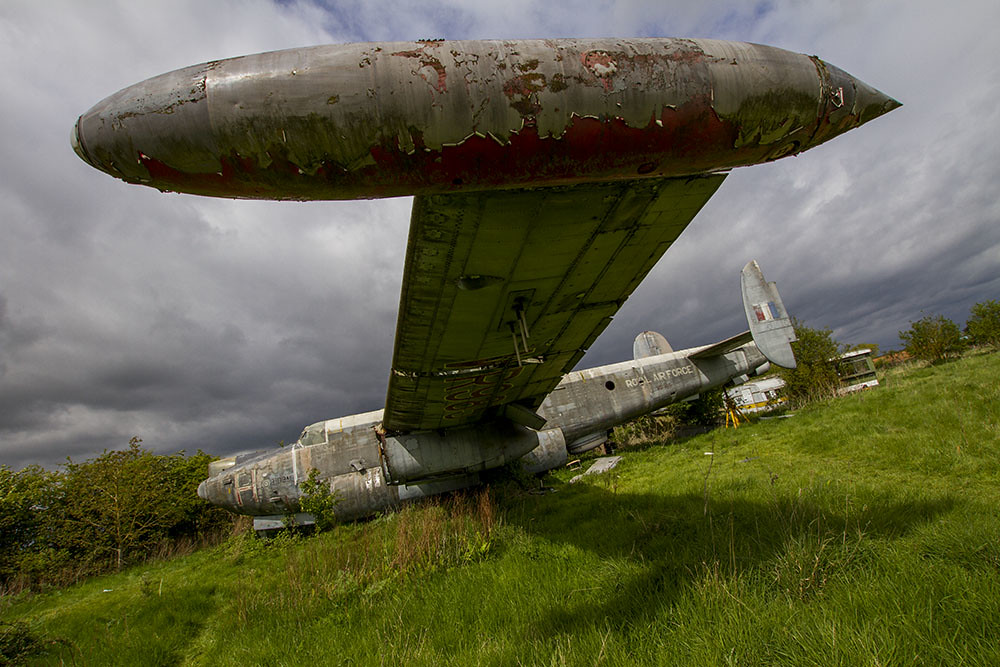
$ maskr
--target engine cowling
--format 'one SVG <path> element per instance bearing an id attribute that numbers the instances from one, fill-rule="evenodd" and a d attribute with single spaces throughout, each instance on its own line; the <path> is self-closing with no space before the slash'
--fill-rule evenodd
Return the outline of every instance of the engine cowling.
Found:
<path id="1" fill-rule="evenodd" d="M 565 453 L 565 442 L 560 429 L 536 430 L 505 420 L 445 431 L 420 432 L 385 437 L 380 446 L 381 461 L 386 480 L 391 484 L 415 484 L 475 473 L 500 466 L 523 457 L 543 445 L 545 463 L 558 458 L 560 449 Z"/>

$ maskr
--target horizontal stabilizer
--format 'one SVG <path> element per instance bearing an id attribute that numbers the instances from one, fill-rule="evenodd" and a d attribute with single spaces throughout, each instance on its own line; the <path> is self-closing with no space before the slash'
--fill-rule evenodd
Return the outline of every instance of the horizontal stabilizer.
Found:
<path id="1" fill-rule="evenodd" d="M 749 330 L 724 340 L 707 347 L 689 356 L 689 358 L 695 359 L 716 357 L 736 349 L 754 340 Z"/>
<path id="2" fill-rule="evenodd" d="M 741 286 L 745 312 L 753 339 L 761 353 L 773 364 L 786 368 L 796 368 L 796 362 L 790 343 L 796 340 L 793 325 L 781 299 L 774 282 L 766 282 L 755 259 L 746 264 L 741 273 Z"/>
<path id="3" fill-rule="evenodd" d="M 665 354 L 673 352 L 673 349 L 663 335 L 657 332 L 651 331 L 644 331 L 636 336 L 633 346 L 633 359 L 637 360 L 643 358 Z"/>

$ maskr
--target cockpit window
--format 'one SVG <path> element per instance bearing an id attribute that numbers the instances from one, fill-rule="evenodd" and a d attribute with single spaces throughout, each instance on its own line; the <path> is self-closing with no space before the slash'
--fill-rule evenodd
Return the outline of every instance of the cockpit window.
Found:
<path id="1" fill-rule="evenodd" d="M 303 446 L 307 446 L 319 444 L 325 444 L 327 441 L 324 425 L 320 424 L 321 425 L 311 426 L 306 428 L 301 435 L 298 442 Z"/>

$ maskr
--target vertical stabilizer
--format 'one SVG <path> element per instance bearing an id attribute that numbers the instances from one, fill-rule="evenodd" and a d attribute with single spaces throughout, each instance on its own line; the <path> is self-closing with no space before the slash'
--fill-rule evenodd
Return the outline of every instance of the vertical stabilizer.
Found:
<path id="1" fill-rule="evenodd" d="M 796 368 L 796 362 L 790 343 L 796 340 L 792 323 L 778 292 L 774 282 L 766 282 L 755 259 L 743 267 L 741 274 L 741 286 L 745 312 L 751 333 L 758 349 L 773 364 L 787 368 Z"/>
<path id="2" fill-rule="evenodd" d="M 672 348 L 662 334 L 652 331 L 644 331 L 636 336 L 633 346 L 633 359 L 638 359 L 665 354 L 673 352 Z"/>

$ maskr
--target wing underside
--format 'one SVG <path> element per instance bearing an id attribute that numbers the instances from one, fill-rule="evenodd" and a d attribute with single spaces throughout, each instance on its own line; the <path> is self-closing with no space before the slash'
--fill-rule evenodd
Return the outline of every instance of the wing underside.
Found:
<path id="1" fill-rule="evenodd" d="M 384 422 L 387 431 L 400 432 L 448 428 L 534 408 L 575 365 L 631 293 L 724 180 L 724 173 L 684 179 L 650 179 L 531 189 L 495 190 L 453 195 L 417 196 L 414 200 Z"/>

